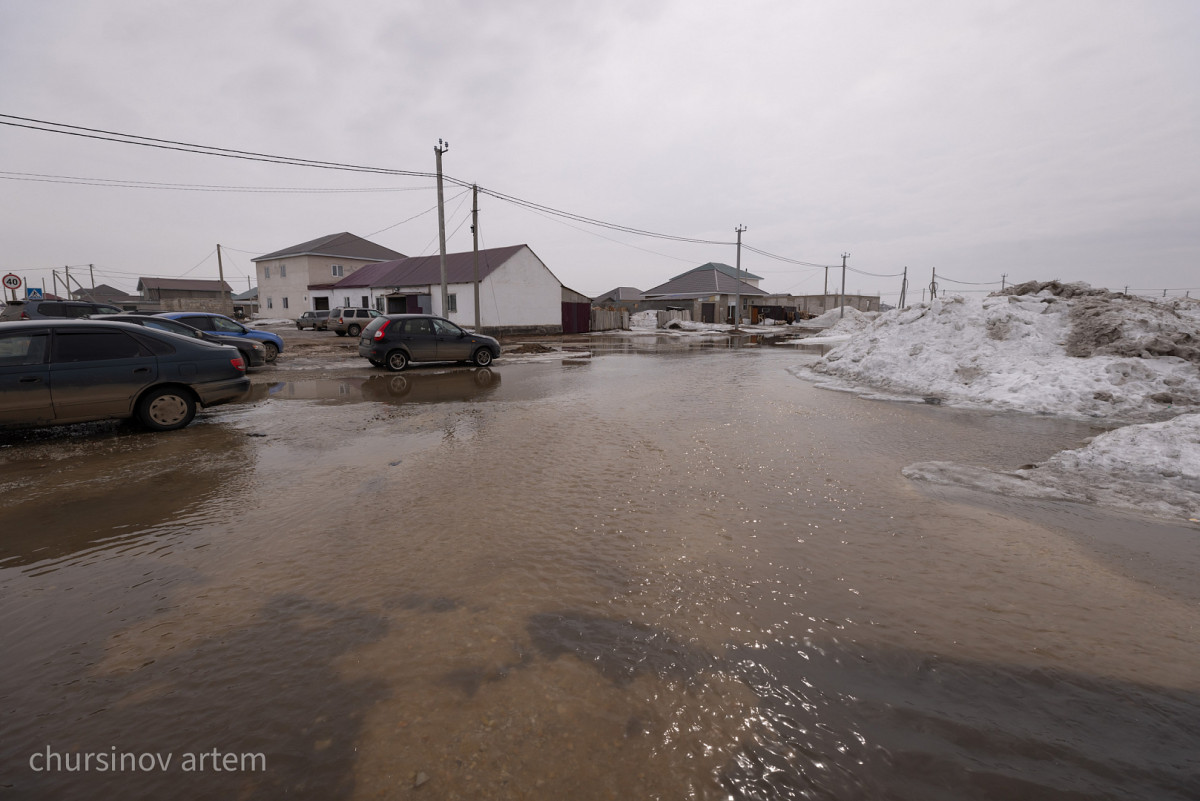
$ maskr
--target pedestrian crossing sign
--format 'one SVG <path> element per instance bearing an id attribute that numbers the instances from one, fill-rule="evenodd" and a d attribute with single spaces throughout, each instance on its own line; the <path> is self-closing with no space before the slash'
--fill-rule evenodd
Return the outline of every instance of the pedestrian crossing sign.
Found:
<path id="1" fill-rule="evenodd" d="M 43 290 L 40 288 L 27 287 L 25 292 L 26 300 L 43 300 Z"/>

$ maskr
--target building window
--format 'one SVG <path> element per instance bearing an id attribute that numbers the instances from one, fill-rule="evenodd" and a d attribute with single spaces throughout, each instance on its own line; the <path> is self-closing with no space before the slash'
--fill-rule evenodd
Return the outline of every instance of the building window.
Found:
<path id="1" fill-rule="evenodd" d="M 281 278 L 286 277 L 286 264 L 279 264 L 279 273 Z"/>
<path id="2" fill-rule="evenodd" d="M 270 270 L 269 266 L 264 266 L 264 279 L 269 279 L 270 277 Z"/>
<path id="3" fill-rule="evenodd" d="M 267 308 L 272 310 L 273 306 L 273 301 L 272 297 L 268 297 L 267 300 Z"/>
<path id="4" fill-rule="evenodd" d="M 344 265 L 331 265 L 331 270 L 332 276 L 337 277 L 344 277 Z"/>
<path id="5" fill-rule="evenodd" d="M 370 308 L 370 300 L 369 296 L 361 296 L 361 308 Z"/>
<path id="6" fill-rule="evenodd" d="M 289 302 L 287 297 L 283 297 L 282 300 L 282 308 L 284 309 L 288 309 L 289 307 Z"/>
<path id="7" fill-rule="evenodd" d="M 456 294 L 450 293 L 447 296 L 447 313 L 453 313 L 457 312 Z"/>
<path id="8" fill-rule="evenodd" d="M 343 305 L 342 303 L 343 308 L 347 308 L 351 307 L 351 302 L 349 296 L 344 296 L 343 301 Z"/>

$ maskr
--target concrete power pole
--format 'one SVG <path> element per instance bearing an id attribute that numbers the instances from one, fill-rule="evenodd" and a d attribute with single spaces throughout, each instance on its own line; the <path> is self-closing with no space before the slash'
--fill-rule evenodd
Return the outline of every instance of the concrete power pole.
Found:
<path id="1" fill-rule="evenodd" d="M 446 245 L 443 192 L 442 154 L 448 150 L 448 144 L 439 139 L 439 144 L 435 146 L 437 183 L 437 200 L 440 252 L 441 306 L 441 316 L 448 317 L 448 295 L 446 269 L 445 261 L 446 257 Z"/>
<path id="2" fill-rule="evenodd" d="M 479 257 L 478 240 L 478 186 L 473 184 L 472 232 L 473 238 L 474 273 L 474 304 L 475 314 L 474 318 L 475 332 L 480 334 L 480 288 L 478 255 Z"/>
<path id="3" fill-rule="evenodd" d="M 735 331 L 740 329 L 740 317 L 741 313 L 740 308 L 740 288 L 741 280 L 740 276 L 741 246 L 741 235 L 747 228 L 743 225 L 738 225 L 735 229 L 737 237 L 736 265 L 735 270 L 736 274 L 735 295 L 734 328 Z"/>
<path id="4" fill-rule="evenodd" d="M 846 263 L 849 253 L 843 253 L 842 256 L 843 261 L 842 266 L 842 273 L 841 288 L 839 297 L 840 317 L 844 318 L 845 298 L 845 287 Z"/>
<path id="5" fill-rule="evenodd" d="M 225 285 L 223 274 L 223 265 L 221 249 L 221 244 L 216 244 L 216 250 L 218 261 L 218 267 L 220 287 L 222 302 L 222 313 L 226 313 L 225 298 L 225 293 L 224 289 Z M 232 298 L 230 294 L 228 310 L 228 313 L 232 314 Z"/>

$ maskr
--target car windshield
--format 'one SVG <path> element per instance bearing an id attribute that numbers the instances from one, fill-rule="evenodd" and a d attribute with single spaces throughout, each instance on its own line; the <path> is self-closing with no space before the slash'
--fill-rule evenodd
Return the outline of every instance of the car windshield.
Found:
<path id="1" fill-rule="evenodd" d="M 434 318 L 433 323 L 437 334 L 443 335 L 458 336 L 464 333 L 463 330 L 456 325 L 448 321 Z"/>
<path id="2" fill-rule="evenodd" d="M 239 334 L 243 334 L 247 333 L 247 329 L 235 322 L 222 317 L 212 317 L 214 331 Z"/>
<path id="3" fill-rule="evenodd" d="M 189 337 L 198 338 L 202 338 L 199 331 L 185 324 L 179 323 L 165 318 L 160 320 L 142 320 L 138 322 L 144 326 L 150 328 Z"/>

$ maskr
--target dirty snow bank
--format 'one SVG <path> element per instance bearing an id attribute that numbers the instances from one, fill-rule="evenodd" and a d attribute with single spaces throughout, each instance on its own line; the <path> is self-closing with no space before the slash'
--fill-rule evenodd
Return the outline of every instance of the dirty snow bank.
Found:
<path id="1" fill-rule="evenodd" d="M 896 396 L 936 397 L 946 403 L 1080 417 L 1140 421 L 1200 408 L 1200 351 L 1195 333 L 1200 325 L 1200 305 L 1193 301 L 1157 304 L 1135 297 L 1090 295 L 1067 299 L 1044 289 L 1034 294 L 1007 294 L 976 298 L 951 297 L 884 313 L 830 352 L 811 369 L 829 385 L 870 387 Z"/>
<path id="2" fill-rule="evenodd" d="M 1077 450 L 1065 451 L 1030 469 L 1004 473 L 941 462 L 918 463 L 904 470 L 908 477 L 1022 496 L 1097 502 L 1164 516 L 1200 518 L 1200 302 L 1184 299 L 1158 303 L 1076 284 L 1028 283 L 982 299 L 951 297 L 878 315 L 810 369 L 822 385 L 841 389 L 870 387 L 873 393 L 905 398 L 935 398 L 948 404 L 1138 423 L 1104 434 Z M 1175 420 L 1149 423 L 1173 415 Z"/>
<path id="3" fill-rule="evenodd" d="M 1180 518 L 1200 523 L 1200 414 L 1185 414 L 1165 422 L 1129 426 L 1102 434 L 1080 449 L 1060 452 L 1041 464 L 1013 472 L 998 472 L 946 462 L 928 462 L 913 464 L 902 471 L 905 476 L 934 483 L 962 486 L 1012 496 L 1058 499 L 1120 507 L 1158 516 Z"/>

